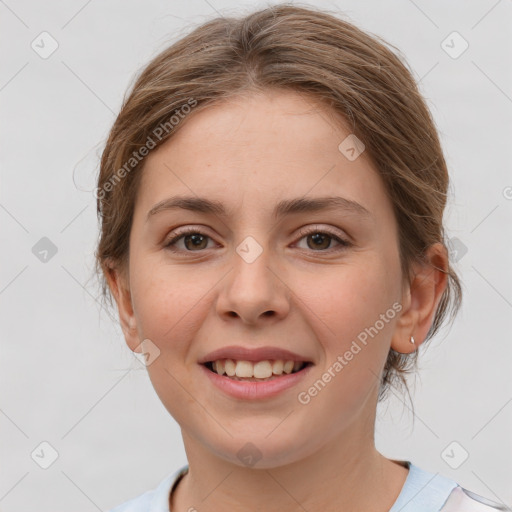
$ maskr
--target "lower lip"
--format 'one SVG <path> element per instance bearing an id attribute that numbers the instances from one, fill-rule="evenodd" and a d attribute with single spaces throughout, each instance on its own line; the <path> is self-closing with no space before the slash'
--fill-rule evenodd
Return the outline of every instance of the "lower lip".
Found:
<path id="1" fill-rule="evenodd" d="M 239 399 L 248 400 L 252 400 L 263 399 L 275 396 L 299 383 L 309 372 L 312 367 L 311 364 L 298 372 L 291 374 L 286 374 L 269 381 L 254 382 L 250 381 L 240 381 L 234 380 L 211 371 L 201 363 L 201 367 L 213 384 L 226 394 Z"/>

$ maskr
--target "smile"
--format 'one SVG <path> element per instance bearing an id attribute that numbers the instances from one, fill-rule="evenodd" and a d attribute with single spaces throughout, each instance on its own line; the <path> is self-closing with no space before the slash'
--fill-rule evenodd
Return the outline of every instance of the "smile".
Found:
<path id="1" fill-rule="evenodd" d="M 234 380 L 240 380 L 252 382 L 273 380 L 284 374 L 291 374 L 296 373 L 301 370 L 309 363 L 290 360 L 285 361 L 281 360 L 269 360 L 255 361 L 224 359 L 217 360 L 208 362 L 204 364 L 209 370 L 220 375 L 225 375 Z"/>
<path id="2" fill-rule="evenodd" d="M 268 360 L 253 362 L 242 360 L 237 361 L 230 359 L 206 362 L 199 365 L 203 373 L 216 388 L 231 397 L 243 400 L 261 400 L 273 397 L 296 385 L 304 379 L 314 365 L 309 362 L 286 361 L 280 360 Z M 258 377 L 258 375 L 266 375 L 266 377 Z"/>

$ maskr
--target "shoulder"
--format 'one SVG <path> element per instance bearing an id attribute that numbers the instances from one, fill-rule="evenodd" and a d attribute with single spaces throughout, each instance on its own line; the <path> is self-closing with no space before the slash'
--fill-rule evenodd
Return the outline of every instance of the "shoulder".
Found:
<path id="1" fill-rule="evenodd" d="M 390 512 L 495 512 L 499 510 L 509 510 L 507 507 L 471 492 L 461 486 L 457 482 L 438 473 L 432 473 L 421 468 L 408 461 L 403 461 L 409 469 L 409 473 L 401 492 Z"/>
<path id="2" fill-rule="evenodd" d="M 148 491 L 141 495 L 123 503 L 108 511 L 109 512 L 144 512 L 150 510 L 150 506 L 156 491 L 152 490 Z"/>
<path id="3" fill-rule="evenodd" d="M 150 490 L 119 505 L 106 512 L 169 512 L 168 500 L 171 490 L 177 482 L 180 477 L 188 471 L 188 464 L 166 476 L 155 489 Z"/>
<path id="4" fill-rule="evenodd" d="M 458 486 L 453 489 L 440 512 L 489 512 L 504 511 L 509 510 L 505 505 L 490 500 L 465 489 L 458 485 Z"/>

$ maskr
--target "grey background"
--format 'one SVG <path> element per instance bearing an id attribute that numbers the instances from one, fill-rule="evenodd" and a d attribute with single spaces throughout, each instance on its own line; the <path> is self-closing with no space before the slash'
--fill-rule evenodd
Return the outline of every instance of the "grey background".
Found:
<path id="1" fill-rule="evenodd" d="M 1 384 L 0 407 L 0 511 L 9 512 L 26 510 L 87 512 L 107 509 L 156 486 L 164 476 L 186 463 L 179 427 L 162 406 L 152 387 L 144 367 L 127 348 L 119 328 L 113 324 L 97 300 L 99 289 L 92 275 L 97 228 L 93 190 L 97 156 L 135 72 L 153 56 L 189 28 L 217 15 L 237 14 L 244 7 L 266 7 L 268 3 L 251 1 L 191 0 L 186 2 L 101 0 L 46 1 L 0 0 L 1 179 L 0 206 L 2 261 L 0 266 Z M 512 506 L 512 384 L 510 379 L 512 298 L 511 242 L 512 200 L 511 150 L 512 98 L 511 36 L 512 1 L 352 1 L 308 3 L 340 11 L 357 25 L 388 40 L 403 52 L 415 73 L 437 123 L 453 181 L 447 216 L 448 233 L 460 251 L 457 266 L 464 283 L 464 306 L 450 331 L 447 327 L 424 349 L 417 379 L 411 381 L 416 417 L 397 393 L 379 407 L 376 434 L 377 447 L 388 457 L 411 460 L 422 468 L 451 477 L 470 490 Z M 54 53 L 44 60 L 30 45 L 46 30 L 60 45 Z M 456 30 L 470 45 L 457 59 L 447 54 L 441 43 Z M 50 239 L 58 251 L 44 262 L 36 254 L 42 237 Z M 40 444 L 47 441 L 59 455 L 47 470 L 40 467 L 51 451 Z M 456 469 L 465 452 L 470 456 Z"/>

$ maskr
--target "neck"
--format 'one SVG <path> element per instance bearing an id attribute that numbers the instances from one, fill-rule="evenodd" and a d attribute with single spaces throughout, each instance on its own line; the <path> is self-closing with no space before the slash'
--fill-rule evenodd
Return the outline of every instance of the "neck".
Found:
<path id="1" fill-rule="evenodd" d="M 265 469 L 250 468 L 234 464 L 213 454 L 184 433 L 183 437 L 189 463 L 189 471 L 175 489 L 170 504 L 172 512 L 183 512 L 197 510 L 204 512 L 233 509 L 238 510 L 253 510 L 256 503 L 261 510 L 288 512 L 300 510 L 330 512 L 361 512 L 387 512 L 395 502 L 404 484 L 408 471 L 405 467 L 384 457 L 375 449 L 372 432 L 369 438 L 355 427 L 351 432 L 344 431 L 342 435 L 332 439 L 312 454 L 295 462 Z"/>

